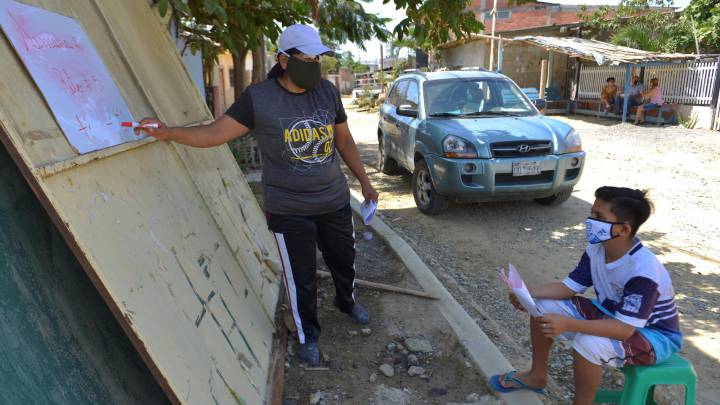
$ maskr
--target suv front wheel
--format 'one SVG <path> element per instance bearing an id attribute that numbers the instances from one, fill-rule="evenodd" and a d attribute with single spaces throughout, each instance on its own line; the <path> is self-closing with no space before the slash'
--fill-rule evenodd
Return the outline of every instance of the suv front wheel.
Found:
<path id="1" fill-rule="evenodd" d="M 420 211 L 427 215 L 435 215 L 440 213 L 447 209 L 448 205 L 448 199 L 444 196 L 438 194 L 433 185 L 431 176 L 427 164 L 424 160 L 416 162 L 412 180 L 413 195 L 417 206 Z"/>
<path id="2" fill-rule="evenodd" d="M 535 201 L 540 204 L 545 205 L 552 206 L 556 206 L 560 205 L 566 201 L 571 197 L 573 190 L 572 186 L 571 188 L 567 189 L 561 191 L 556 194 L 546 197 L 540 198 L 536 198 Z"/>

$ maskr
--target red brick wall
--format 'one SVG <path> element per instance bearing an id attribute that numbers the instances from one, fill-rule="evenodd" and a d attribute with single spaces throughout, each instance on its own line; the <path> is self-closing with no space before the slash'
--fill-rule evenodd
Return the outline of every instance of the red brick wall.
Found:
<path id="1" fill-rule="evenodd" d="M 498 0 L 497 5 L 498 9 L 506 9 L 510 8 L 510 0 Z M 483 2 L 482 0 L 473 0 L 470 5 L 470 9 L 472 10 L 481 9 Z M 493 5 L 493 0 L 484 0 L 486 10 L 491 10 Z M 529 3 L 522 5 L 525 7 L 532 6 L 538 3 L 535 2 Z"/>
<path id="2" fill-rule="evenodd" d="M 580 22 L 578 15 L 579 10 L 574 8 L 569 9 L 551 5 L 536 3 L 529 3 L 518 6 L 511 7 L 508 0 L 498 0 L 498 10 L 511 10 L 511 17 L 508 19 L 496 19 L 496 32 L 510 31 L 557 25 L 575 24 Z M 492 0 L 486 0 L 484 9 L 482 6 L 483 0 L 473 0 L 469 8 L 474 11 L 478 19 L 482 20 L 483 13 L 492 9 Z M 491 19 L 485 19 L 485 32 L 491 32 Z"/>

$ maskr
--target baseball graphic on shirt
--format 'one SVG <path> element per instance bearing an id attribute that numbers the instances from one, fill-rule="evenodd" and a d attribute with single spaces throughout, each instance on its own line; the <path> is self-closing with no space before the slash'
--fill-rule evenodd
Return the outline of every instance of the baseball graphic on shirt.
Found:
<path id="1" fill-rule="evenodd" d="M 287 156 L 296 169 L 302 170 L 303 166 L 323 164 L 334 156 L 334 126 L 329 121 L 329 113 L 323 110 L 318 110 L 310 116 L 286 119 L 281 119 L 283 130 L 283 140 L 286 147 Z"/>

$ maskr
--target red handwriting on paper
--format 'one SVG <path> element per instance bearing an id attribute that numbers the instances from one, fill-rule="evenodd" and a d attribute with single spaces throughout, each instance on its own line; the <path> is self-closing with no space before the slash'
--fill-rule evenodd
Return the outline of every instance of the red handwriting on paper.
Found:
<path id="1" fill-rule="evenodd" d="M 79 40 L 80 39 L 74 37 L 72 41 L 64 39 L 60 39 L 49 33 L 42 33 L 33 37 L 29 32 L 28 27 L 28 22 L 8 8 L 7 13 L 14 23 L 16 31 L 20 35 L 26 51 L 29 52 L 34 50 L 57 49 L 62 49 L 77 50 L 85 52 L 85 50 Z"/>
<path id="2" fill-rule="evenodd" d="M 86 89 L 88 90 L 100 92 L 103 90 L 103 86 L 97 76 L 93 74 L 80 74 L 80 76 Z"/>
<path id="3" fill-rule="evenodd" d="M 76 122 L 78 123 L 78 133 L 88 136 L 90 136 L 89 132 L 88 131 L 92 130 L 91 126 L 87 120 L 85 114 L 77 114 L 79 115 L 75 115 Z"/>
<path id="4" fill-rule="evenodd" d="M 71 96 L 74 96 L 84 92 L 84 85 L 73 80 L 72 76 L 63 68 L 51 68 L 52 78 L 65 92 Z"/>
<path id="5" fill-rule="evenodd" d="M 115 125 L 115 123 L 112 118 L 112 114 L 111 113 L 106 111 L 104 114 L 105 118 L 104 123 L 105 126 L 109 127 Z"/>

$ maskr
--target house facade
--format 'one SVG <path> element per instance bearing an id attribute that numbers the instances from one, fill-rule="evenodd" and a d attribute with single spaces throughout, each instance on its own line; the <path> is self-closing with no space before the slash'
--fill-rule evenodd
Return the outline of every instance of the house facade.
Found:
<path id="1" fill-rule="evenodd" d="M 583 11 L 579 5 L 562 5 L 550 2 L 535 2 L 512 6 L 508 0 L 498 0 L 495 27 L 495 36 L 510 39 L 514 37 L 528 35 L 557 36 L 580 36 L 581 13 L 589 13 L 595 10 L 591 7 Z M 492 69 L 497 69 L 510 77 L 521 87 L 539 88 L 541 64 L 542 59 L 548 59 L 550 73 L 548 77 L 548 92 L 551 97 L 566 97 L 570 91 L 574 70 L 574 62 L 565 56 L 551 55 L 541 48 L 503 39 L 502 48 L 502 61 L 498 53 L 499 44 L 496 40 Z M 450 42 L 440 47 L 441 64 L 450 68 L 478 66 L 489 69 L 490 60 L 493 0 L 475 0 L 469 5 L 479 21 L 483 21 L 485 28 L 482 35 L 475 35 L 470 38 Z"/>

